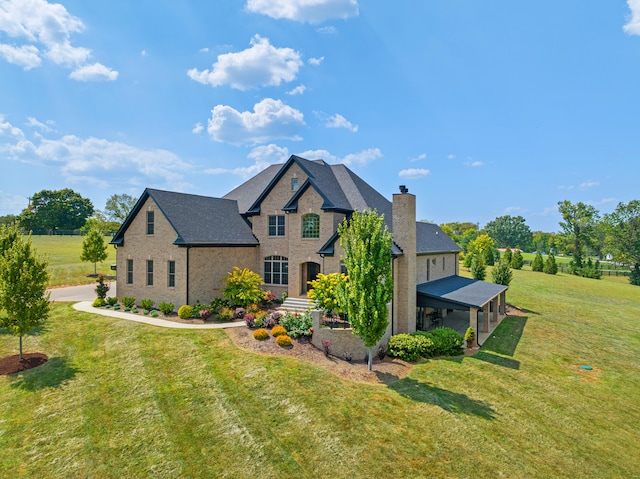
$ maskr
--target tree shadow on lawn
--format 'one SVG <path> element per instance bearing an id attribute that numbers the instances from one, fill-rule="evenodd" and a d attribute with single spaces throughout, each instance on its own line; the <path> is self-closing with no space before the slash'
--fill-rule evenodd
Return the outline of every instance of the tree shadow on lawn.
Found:
<path id="1" fill-rule="evenodd" d="M 452 392 L 411 378 L 405 378 L 387 386 L 402 396 L 412 400 L 435 405 L 446 411 L 454 413 L 472 415 L 492 420 L 496 417 L 497 414 L 490 404 L 483 401 L 475 400 L 464 394 Z"/>
<path id="2" fill-rule="evenodd" d="M 10 376 L 15 381 L 11 383 L 10 387 L 33 391 L 51 387 L 58 387 L 68 380 L 73 378 L 79 370 L 69 364 L 66 359 L 56 357 L 50 359 L 45 363 L 38 367 L 14 374 Z"/>
<path id="3" fill-rule="evenodd" d="M 489 337 L 482 345 L 481 350 L 483 352 L 491 351 L 500 355 L 513 356 L 520 340 L 527 322 L 528 316 L 507 316 L 502 321 Z"/>

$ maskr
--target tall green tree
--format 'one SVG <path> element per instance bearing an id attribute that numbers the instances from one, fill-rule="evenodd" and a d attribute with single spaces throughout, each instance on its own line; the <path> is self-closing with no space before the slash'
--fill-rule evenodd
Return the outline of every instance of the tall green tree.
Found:
<path id="1" fill-rule="evenodd" d="M 105 216 L 100 210 L 94 210 L 93 214 L 86 220 L 85 224 L 81 228 L 82 233 L 87 233 L 92 230 L 97 230 L 103 235 L 107 235 L 115 233 L 120 227 L 121 223 L 116 221 L 109 221 Z"/>
<path id="2" fill-rule="evenodd" d="M 607 226 L 607 234 L 609 245 L 614 252 L 614 258 L 618 261 L 630 263 L 635 273 L 631 275 L 630 280 L 631 284 L 640 285 L 640 278 L 637 272 L 640 268 L 640 201 L 633 200 L 626 204 L 620 202 L 614 212 L 608 215 L 605 215 L 604 222 Z"/>
<path id="3" fill-rule="evenodd" d="M 524 262 L 523 256 L 519 250 L 516 250 L 512 255 L 511 262 L 510 266 L 514 269 L 519 270 L 523 268 Z"/>
<path id="4" fill-rule="evenodd" d="M 558 266 L 556 261 L 555 260 L 555 256 L 551 253 L 550 253 L 544 263 L 543 272 L 547 274 L 551 274 L 553 275 L 557 274 L 558 270 Z"/>
<path id="5" fill-rule="evenodd" d="M 21 213 L 19 220 L 21 226 L 29 230 L 39 229 L 56 230 L 71 230 L 78 229 L 83 226 L 86 220 L 93 213 L 94 209 L 90 200 L 83 197 L 71 189 L 67 188 L 60 190 L 43 190 L 33 195 L 32 204 Z"/>
<path id="6" fill-rule="evenodd" d="M 93 229 L 85 236 L 82 244 L 81 261 L 85 261 L 94 263 L 94 274 L 97 274 L 97 262 L 103 262 L 107 257 L 107 245 L 104 240 L 102 235 L 98 230 Z"/>
<path id="7" fill-rule="evenodd" d="M 499 264 L 494 267 L 492 271 L 492 279 L 495 284 L 499 284 L 509 286 L 513 278 L 513 274 L 508 262 L 502 259 Z"/>
<path id="8" fill-rule="evenodd" d="M 538 251 L 531 265 L 532 271 L 537 272 L 542 272 L 544 268 L 544 261 L 542 255 L 540 251 Z"/>
<path id="9" fill-rule="evenodd" d="M 11 334 L 19 336 L 19 357 L 23 360 L 23 336 L 31 332 L 45 321 L 48 316 L 50 308 L 49 295 L 46 290 L 49 278 L 46 261 L 38 258 L 32 248 L 31 237 L 25 237 L 19 233 L 15 225 L 10 227 L 0 226 L 0 311 L 4 310 L 5 316 L 0 318 L 0 327 L 8 330 Z"/>
<path id="10" fill-rule="evenodd" d="M 564 219 L 559 223 L 562 229 L 567 238 L 570 242 L 570 251 L 573 257 L 573 264 L 577 274 L 583 266 L 583 259 L 588 249 L 594 247 L 597 233 L 596 227 L 599 220 L 599 213 L 593 206 L 580 202 L 573 204 L 567 200 L 558 203 L 559 211 Z"/>
<path id="11" fill-rule="evenodd" d="M 346 218 L 338 227 L 340 242 L 345 254 L 344 261 L 348 274 L 349 286 L 340 290 L 341 305 L 347 313 L 353 332 L 361 338 L 368 351 L 368 369 L 372 369 L 373 349 L 384 334 L 388 325 L 388 304 L 393 298 L 393 280 L 391 268 L 391 256 L 392 236 L 385 225 L 383 216 L 379 216 L 375 210 L 367 210 L 361 213 L 356 211 L 351 218 Z"/>
<path id="12" fill-rule="evenodd" d="M 474 255 L 471 264 L 470 270 L 473 278 L 481 281 L 485 279 L 486 275 L 486 266 L 482 257 L 478 255 Z"/>
<path id="13" fill-rule="evenodd" d="M 109 221 L 114 221 L 120 223 L 124 222 L 128 215 L 135 205 L 138 199 L 126 194 L 114 194 L 108 198 L 104 211 Z"/>
<path id="14" fill-rule="evenodd" d="M 525 219 L 521 216 L 514 216 L 506 215 L 497 218 L 486 225 L 483 231 L 491 237 L 495 242 L 497 247 L 501 248 L 508 247 L 515 247 L 523 249 L 528 249 L 532 242 L 532 234 L 530 229 L 526 224 Z"/>

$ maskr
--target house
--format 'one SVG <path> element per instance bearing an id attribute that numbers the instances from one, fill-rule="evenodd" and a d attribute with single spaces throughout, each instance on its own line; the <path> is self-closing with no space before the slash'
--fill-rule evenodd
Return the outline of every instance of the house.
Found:
<path id="1" fill-rule="evenodd" d="M 497 305 L 498 296 L 504 292 L 488 286 L 475 287 L 482 292 L 472 298 L 435 297 L 424 285 L 458 277 L 460 248 L 436 225 L 416 221 L 416 197 L 403 186 L 390 202 L 343 164 L 330 165 L 321 160 L 309 160 L 293 155 L 283 164 L 270 166 L 221 198 L 215 198 L 147 188 L 111 242 L 117 247 L 117 295 L 171 302 L 178 306 L 198 301 L 207 302 L 221 294 L 224 279 L 234 266 L 249 268 L 262 276 L 268 289 L 278 296 L 285 292 L 291 297 L 305 297 L 311 281 L 320 273 L 345 271 L 337 230 L 338 225 L 353 212 L 374 209 L 382 215 L 393 237 L 394 294 L 391 327 L 393 333 L 415 331 L 420 318 L 437 310 L 442 314 L 457 308 L 476 313 L 492 302 Z"/>

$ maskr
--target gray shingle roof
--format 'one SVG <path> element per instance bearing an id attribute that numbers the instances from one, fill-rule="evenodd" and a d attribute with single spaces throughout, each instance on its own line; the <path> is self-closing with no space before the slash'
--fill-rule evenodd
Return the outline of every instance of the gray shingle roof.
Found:
<path id="1" fill-rule="evenodd" d="M 490 300 L 509 288 L 506 286 L 458 276 L 452 276 L 417 285 L 417 293 L 431 298 L 445 300 L 451 303 L 468 307 L 480 308 Z"/>
<path id="2" fill-rule="evenodd" d="M 235 188 L 222 197 L 225 199 L 237 200 L 239 212 L 242 214 L 246 213 L 270 183 L 283 166 L 283 164 L 275 164 L 268 167 L 245 182 Z"/>
<path id="3" fill-rule="evenodd" d="M 122 244 L 124 237 L 124 233 L 133 219 L 139 211 L 148 197 L 151 197 L 176 232 L 176 238 L 173 244 L 188 246 L 255 246 L 259 244 L 252 232 L 250 226 L 239 213 L 237 202 L 234 200 L 217 198 L 152 189 L 146 189 L 136 205 L 112 241 L 115 244 Z"/>
<path id="4" fill-rule="evenodd" d="M 437 225 L 429 223 L 417 222 L 416 227 L 416 249 L 417 254 L 453 252 L 459 252 L 463 250 Z"/>

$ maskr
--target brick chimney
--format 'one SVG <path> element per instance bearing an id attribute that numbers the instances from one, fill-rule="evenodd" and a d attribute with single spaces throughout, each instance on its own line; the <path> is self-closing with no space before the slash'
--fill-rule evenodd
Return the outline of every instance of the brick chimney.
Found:
<path id="1" fill-rule="evenodd" d="M 416 322 L 416 197 L 408 192 L 407 186 L 401 185 L 399 194 L 394 194 L 392 202 L 392 230 L 394 242 L 402 249 L 403 253 L 394 262 L 394 299 L 393 303 L 394 311 L 394 334 L 415 332 Z"/>

